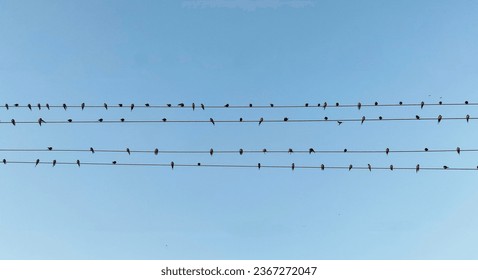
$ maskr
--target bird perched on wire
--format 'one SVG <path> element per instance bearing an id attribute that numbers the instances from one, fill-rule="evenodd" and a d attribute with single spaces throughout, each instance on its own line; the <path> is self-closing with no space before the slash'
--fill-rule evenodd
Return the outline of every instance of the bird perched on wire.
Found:
<path id="1" fill-rule="evenodd" d="M 67 110 L 67 106 L 64 102 L 63 107 L 65 111 Z"/>
<path id="2" fill-rule="evenodd" d="M 31 112 L 32 108 L 31 104 L 28 104 L 27 106 Z"/>
<path id="3" fill-rule="evenodd" d="M 16 123 L 15 119 L 11 119 L 11 122 L 15 127 Z"/>
<path id="4" fill-rule="evenodd" d="M 415 171 L 416 169 L 416 173 L 418 173 L 420 169 L 420 165 L 418 164 L 417 163 L 416 167 Z"/>
<path id="5" fill-rule="evenodd" d="M 422 110 L 425 104 L 424 101 L 422 101 L 420 106 L 421 108 Z"/>
<path id="6" fill-rule="evenodd" d="M 372 169 L 371 164 L 368 164 L 368 170 L 371 171 Z"/>
<path id="7" fill-rule="evenodd" d="M 264 154 L 267 153 L 267 149 L 265 147 L 262 151 Z"/>
<path id="8" fill-rule="evenodd" d="M 129 156 L 131 153 L 131 152 L 129 148 L 126 148 L 126 152 L 128 153 Z"/>
<path id="9" fill-rule="evenodd" d="M 123 118 L 120 119 L 121 122 L 125 122 L 125 119 Z"/>
<path id="10" fill-rule="evenodd" d="M 363 124 L 366 118 L 365 117 L 364 115 L 361 120 L 361 124 Z"/>
<path id="11" fill-rule="evenodd" d="M 390 170 L 393 171 L 394 170 L 394 166 L 392 165 L 390 165 Z"/>
<path id="12" fill-rule="evenodd" d="M 210 122 L 214 125 L 215 125 L 215 123 L 213 119 L 214 118 L 210 118 Z"/>
<path id="13" fill-rule="evenodd" d="M 9 106 L 10 105 L 6 104 L 5 105 L 6 110 L 9 110 Z"/>
<path id="14" fill-rule="evenodd" d="M 286 122 L 289 120 L 286 116 L 283 120 Z"/>
<path id="15" fill-rule="evenodd" d="M 468 123 L 470 119 L 470 115 L 468 113 L 466 116 L 466 120 Z"/>
<path id="16" fill-rule="evenodd" d="M 323 109 L 325 110 L 327 106 L 327 102 L 324 102 L 323 105 Z"/>
<path id="17" fill-rule="evenodd" d="M 104 103 L 104 107 L 107 111 L 108 110 L 108 106 L 107 103 Z"/>
<path id="18" fill-rule="evenodd" d="M 52 151 L 53 149 L 54 148 L 50 146 L 46 148 L 49 150 L 47 151 Z"/>
<path id="19" fill-rule="evenodd" d="M 460 147 L 459 146 L 458 148 L 457 146 L 456 151 L 459 155 L 461 151 Z"/>
<path id="20" fill-rule="evenodd" d="M 48 110 L 50 110 L 50 106 L 47 102 L 46 105 L 46 106 Z"/>
<path id="21" fill-rule="evenodd" d="M 418 115 L 416 115 L 416 119 L 419 120 L 420 120 L 420 116 Z"/>
<path id="22" fill-rule="evenodd" d="M 258 125 L 262 125 L 261 124 L 264 120 L 262 116 L 259 121 Z"/>
<path id="23" fill-rule="evenodd" d="M 291 148 L 289 148 L 288 151 L 289 154 L 292 154 L 293 153 L 293 149 Z"/>
<path id="24" fill-rule="evenodd" d="M 309 105 L 309 103 L 305 103 L 305 107 L 308 107 Z"/>
<path id="25" fill-rule="evenodd" d="M 257 166 L 260 171 L 261 168 L 261 164 L 259 163 L 258 162 Z"/>
<path id="26" fill-rule="evenodd" d="M 270 107 L 274 107 L 274 103 L 273 105 L 271 102 Z"/>
<path id="27" fill-rule="evenodd" d="M 353 166 L 351 163 L 348 168 L 349 171 L 352 170 Z"/>
<path id="28" fill-rule="evenodd" d="M 40 119 L 39 117 L 38 122 L 41 127 L 42 123 L 46 123 L 41 117 Z"/>
<path id="29" fill-rule="evenodd" d="M 361 102 L 358 102 L 357 106 L 358 110 L 360 110 L 362 106 Z"/>
<path id="30" fill-rule="evenodd" d="M 167 104 L 166 103 L 167 107 L 171 107 L 173 105 L 171 104 Z"/>
<path id="31" fill-rule="evenodd" d="M 449 167 L 445 165 L 444 167 L 443 165 L 443 169 L 447 170 L 448 168 Z"/>
<path id="32" fill-rule="evenodd" d="M 243 151 L 244 152 L 242 148 L 239 149 L 239 154 L 242 155 L 243 155 Z"/>
<path id="33" fill-rule="evenodd" d="M 322 163 L 320 167 L 322 171 L 323 170 L 325 169 L 325 165 L 323 164 Z"/>
<path id="34" fill-rule="evenodd" d="M 202 110 L 205 110 L 205 106 L 202 102 L 201 105 Z"/>
<path id="35" fill-rule="evenodd" d="M 40 111 L 41 109 L 41 104 L 39 103 L 38 102 L 37 106 Z"/>
<path id="36" fill-rule="evenodd" d="M 210 155 L 213 156 L 214 151 L 212 147 L 209 152 Z"/>
<path id="37" fill-rule="evenodd" d="M 37 159 L 35 163 L 35 167 L 40 163 L 40 159 Z"/>
<path id="38" fill-rule="evenodd" d="M 145 103 L 145 107 L 150 107 L 150 104 L 149 103 Z"/>
<path id="39" fill-rule="evenodd" d="M 228 108 L 229 106 L 229 104 L 225 104 L 224 107 Z"/>
<path id="40" fill-rule="evenodd" d="M 309 148 L 309 154 L 314 153 L 315 153 L 315 150 L 313 148 Z"/>
<path id="41" fill-rule="evenodd" d="M 195 103 L 192 103 L 192 109 L 194 112 L 195 108 Z"/>
<path id="42" fill-rule="evenodd" d="M 7 164 L 7 163 L 6 159 L 4 159 L 2 160 L 3 164 Z"/>
<path id="43" fill-rule="evenodd" d="M 344 122 L 341 121 L 337 121 L 337 123 L 339 126 Z"/>
<path id="44" fill-rule="evenodd" d="M 103 119 L 101 118 L 97 120 L 100 122 L 103 122 Z"/>
<path id="45" fill-rule="evenodd" d="M 165 122 L 168 120 L 165 118 L 163 118 L 162 121 Z"/>
<path id="46" fill-rule="evenodd" d="M 80 165 L 80 160 L 77 160 L 76 163 L 79 168 L 81 164 Z"/>
<path id="47" fill-rule="evenodd" d="M 160 150 L 156 148 L 154 151 L 154 154 L 157 155 L 158 155 L 159 151 Z"/>
<path id="48" fill-rule="evenodd" d="M 291 166 L 292 171 L 294 171 L 295 167 L 295 164 L 293 162 Z"/>
<path id="49" fill-rule="evenodd" d="M 386 155 L 388 155 L 390 151 L 389 147 L 388 149 L 387 147 L 385 153 L 386 151 Z"/>
<path id="50" fill-rule="evenodd" d="M 57 162 L 56 160 L 53 160 L 52 165 L 52 167 L 56 167 L 55 166 Z"/>
<path id="51" fill-rule="evenodd" d="M 438 123 L 440 123 L 443 117 L 441 116 L 443 115 L 439 115 L 437 119 L 438 121 Z"/>
<path id="52" fill-rule="evenodd" d="M 184 103 L 179 103 L 178 106 L 180 107 L 184 107 L 185 106 Z"/>
<path id="53" fill-rule="evenodd" d="M 89 147 L 91 148 L 89 149 L 92 154 L 96 153 L 95 152 L 94 148 L 93 147 Z"/>
<path id="54" fill-rule="evenodd" d="M 130 110 L 131 112 L 134 108 L 136 106 L 132 103 L 130 106 Z"/>
<path id="55" fill-rule="evenodd" d="M 173 161 L 171 161 L 170 165 L 172 169 L 174 169 L 174 165 L 175 165 Z"/>
<path id="56" fill-rule="evenodd" d="M 115 165 L 117 164 L 117 161 L 112 161 L 112 164 Z"/>

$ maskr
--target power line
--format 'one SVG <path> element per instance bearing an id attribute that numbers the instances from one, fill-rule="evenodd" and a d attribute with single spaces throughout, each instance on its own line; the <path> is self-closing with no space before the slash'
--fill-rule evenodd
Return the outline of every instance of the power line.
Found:
<path id="1" fill-rule="evenodd" d="M 478 148 L 464 149 L 458 147 L 454 149 L 431 149 L 427 148 L 421 149 L 396 150 L 387 148 L 382 150 L 372 149 L 365 150 L 333 149 L 321 149 L 317 148 L 301 149 L 297 150 L 290 148 L 282 150 L 274 150 L 263 148 L 264 149 L 249 150 L 240 148 L 236 150 L 217 150 L 212 148 L 209 150 L 173 150 L 153 149 L 147 150 L 124 148 L 126 149 L 98 149 L 91 147 L 87 149 L 59 149 L 51 147 L 41 149 L 37 148 L 28 149 L 22 148 L 0 148 L 0 152 L 45 152 L 86 153 L 106 153 L 151 154 L 210 154 L 211 156 L 217 154 L 237 154 L 241 155 L 246 154 L 345 154 L 382 154 L 405 153 L 457 153 L 478 152 Z"/>
<path id="2" fill-rule="evenodd" d="M 103 119 L 93 120 L 77 120 L 69 119 L 65 121 L 61 120 L 46 120 L 42 118 L 36 121 L 18 121 L 14 119 L 10 121 L 0 121 L 0 124 L 13 124 L 14 126 L 18 124 L 39 124 L 40 126 L 43 124 L 104 124 L 125 123 L 133 124 L 138 123 L 210 123 L 214 125 L 217 123 L 256 123 L 260 125 L 263 123 L 311 123 L 334 122 L 340 125 L 347 122 L 359 122 L 362 124 L 368 122 L 385 122 L 390 121 L 394 122 L 399 121 L 434 121 L 439 123 L 446 120 L 466 120 L 467 122 L 478 119 L 478 117 L 470 117 L 470 115 L 466 115 L 465 117 L 444 117 L 440 115 L 437 117 L 424 117 L 416 116 L 413 118 L 385 118 L 381 116 L 374 118 L 368 118 L 364 116 L 361 118 L 329 119 L 328 117 L 324 117 L 324 119 L 292 119 L 285 117 L 282 119 L 267 119 L 261 118 L 257 120 L 239 118 L 238 120 L 215 120 L 211 118 L 208 120 L 169 120 L 165 118 L 159 120 L 155 119 L 151 120 L 127 120 L 124 118 L 117 120 L 107 120 Z"/>
<path id="3" fill-rule="evenodd" d="M 473 168 L 463 167 L 451 167 L 447 166 L 437 167 L 422 167 L 418 164 L 414 167 L 402 167 L 391 165 L 387 167 L 374 167 L 370 164 L 366 166 L 354 166 L 350 165 L 346 166 L 327 166 L 323 164 L 319 166 L 301 165 L 296 165 L 293 163 L 289 165 L 264 165 L 260 163 L 251 165 L 229 164 L 204 164 L 200 163 L 192 164 L 186 164 L 170 162 L 171 163 L 121 163 L 116 161 L 110 162 L 81 162 L 78 160 L 75 162 L 60 162 L 55 160 L 46 162 L 41 160 L 31 161 L 10 161 L 3 158 L 3 165 L 14 164 L 21 164 L 38 166 L 39 165 L 49 165 L 54 167 L 58 165 L 75 165 L 79 167 L 84 166 L 108 166 L 139 167 L 168 167 L 172 169 L 179 167 L 218 168 L 243 168 L 266 169 L 309 169 L 332 170 L 366 170 L 370 171 L 377 170 L 387 170 L 391 171 L 400 170 L 411 170 L 418 172 L 423 170 L 432 171 L 478 171 L 478 166 Z"/>
<path id="4" fill-rule="evenodd" d="M 278 105 L 271 103 L 267 105 L 255 105 L 251 103 L 244 105 L 233 105 L 229 104 L 219 105 L 208 105 L 201 103 L 191 103 L 187 104 L 183 103 L 175 104 L 168 104 L 160 105 L 147 103 L 143 104 L 137 104 L 133 103 L 129 104 L 111 104 L 105 103 L 101 105 L 88 105 L 84 103 L 77 105 L 69 105 L 65 103 L 60 105 L 51 105 L 48 103 L 18 104 L 20 103 L 10 104 L 5 104 L 3 107 L 7 110 L 14 108 L 27 108 L 30 110 L 41 110 L 60 109 L 67 110 L 71 108 L 80 109 L 84 110 L 89 108 L 96 109 L 102 109 L 107 110 L 113 108 L 118 108 L 132 110 L 141 108 L 156 109 L 190 109 L 194 110 L 219 109 L 274 109 L 281 108 L 285 109 L 302 108 L 321 108 L 325 109 L 332 108 L 356 108 L 358 109 L 370 107 L 418 107 L 422 108 L 430 106 L 478 106 L 478 102 L 471 102 L 467 101 L 461 102 L 450 102 L 448 103 L 440 101 L 435 103 L 427 103 L 423 101 L 419 103 L 405 103 L 401 101 L 396 103 L 386 103 L 382 104 L 378 102 L 370 103 L 342 104 L 338 102 L 332 103 L 322 102 L 324 103 L 305 103 L 302 105 Z"/>

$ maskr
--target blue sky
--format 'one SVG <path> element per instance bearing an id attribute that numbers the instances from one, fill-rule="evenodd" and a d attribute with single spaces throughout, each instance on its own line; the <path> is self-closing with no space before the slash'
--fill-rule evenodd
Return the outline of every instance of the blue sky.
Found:
<path id="1" fill-rule="evenodd" d="M 161 1 L 0 1 L 0 103 L 96 104 L 143 103 L 267 104 L 342 103 L 455 102 L 476 101 L 478 58 L 476 51 L 478 44 L 478 3 L 471 1 L 281 1 L 277 0 Z M 409 172 L 318 170 L 226 169 L 113 167 L 33 166 L 7 164 L 0 167 L 0 259 L 477 259 L 478 238 L 476 173 L 472 172 Z M 476 148 L 476 122 L 442 122 L 345 124 L 340 127 L 332 123 L 244 124 L 143 124 L 79 125 L 70 126 L 2 125 L 1 148 L 57 148 L 178 149 L 309 149 L 369 149 Z M 429 107 L 423 108 L 375 108 L 328 110 L 157 110 L 66 110 L 0 110 L 0 120 L 72 119 L 139 119 L 280 118 L 367 117 L 426 116 L 473 116 L 475 108 Z M 175 155 L 41 154 L 2 153 L 0 157 L 15 160 L 93 161 L 215 163 L 333 165 L 372 165 L 477 166 L 474 154 L 315 155 Z"/>

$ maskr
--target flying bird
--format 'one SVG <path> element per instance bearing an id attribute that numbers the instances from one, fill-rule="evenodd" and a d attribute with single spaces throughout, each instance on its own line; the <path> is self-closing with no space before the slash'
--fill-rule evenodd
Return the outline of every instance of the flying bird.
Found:
<path id="1" fill-rule="evenodd" d="M 31 104 L 28 104 L 27 106 L 31 112 L 32 108 Z"/>
<path id="2" fill-rule="evenodd" d="M 126 152 L 128 153 L 129 156 L 131 153 L 131 152 L 129 148 L 126 148 Z"/>
<path id="3" fill-rule="evenodd" d="M 442 115 L 439 115 L 437 119 L 438 121 L 438 123 L 440 123 L 442 119 Z"/>
<path id="4" fill-rule="evenodd" d="M 368 164 L 368 170 L 371 171 L 372 169 L 371 164 Z"/>
<path id="5" fill-rule="evenodd" d="M 460 147 L 459 146 L 458 148 L 457 146 L 456 151 L 459 155 L 461 151 Z"/>
<path id="6" fill-rule="evenodd" d="M 313 148 L 309 148 L 309 154 L 314 153 L 315 153 L 315 150 Z"/>
<path id="7" fill-rule="evenodd" d="M 201 105 L 202 110 L 205 110 L 205 106 L 202 102 Z"/>
<path id="8" fill-rule="evenodd" d="M 158 155 L 159 151 L 157 148 L 154 150 L 154 154 L 157 155 Z"/>
<path id="9" fill-rule="evenodd" d="M 215 123 L 213 119 L 214 118 L 210 118 L 210 122 L 214 125 L 215 125 Z"/>
<path id="10" fill-rule="evenodd" d="M 40 159 L 37 159 L 35 163 L 35 167 L 40 163 Z"/>
<path id="11" fill-rule="evenodd" d="M 76 163 L 78 166 L 79 168 L 80 166 L 80 160 L 77 160 Z"/>
<path id="12" fill-rule="evenodd" d="M 213 156 L 214 151 L 212 147 L 209 152 L 210 155 Z"/>
<path id="13" fill-rule="evenodd" d="M 41 127 L 42 123 L 46 123 L 41 117 L 40 119 L 39 117 L 38 122 Z"/>
<path id="14" fill-rule="evenodd" d="M 466 121 L 469 122 L 470 116 L 468 113 L 466 116 Z"/>
<path id="15" fill-rule="evenodd" d="M 363 124 L 366 118 L 365 117 L 364 115 L 361 120 L 361 124 Z"/>
<path id="16" fill-rule="evenodd" d="M 11 122 L 15 127 L 16 123 L 15 119 L 11 119 Z"/>
<path id="17" fill-rule="evenodd" d="M 260 126 L 263 121 L 264 121 L 263 117 L 261 117 L 258 124 Z"/>
<path id="18" fill-rule="evenodd" d="M 67 106 L 64 102 L 63 107 L 65 111 L 67 110 Z"/>
<path id="19" fill-rule="evenodd" d="M 107 103 L 104 103 L 104 107 L 107 111 L 108 110 L 108 106 Z"/>
<path id="20" fill-rule="evenodd" d="M 416 172 L 416 173 L 420 170 L 420 166 L 418 163 L 416 166 L 416 170 L 415 168 Z"/>
<path id="21" fill-rule="evenodd" d="M 361 102 L 358 102 L 357 106 L 358 110 L 360 110 L 362 106 Z"/>

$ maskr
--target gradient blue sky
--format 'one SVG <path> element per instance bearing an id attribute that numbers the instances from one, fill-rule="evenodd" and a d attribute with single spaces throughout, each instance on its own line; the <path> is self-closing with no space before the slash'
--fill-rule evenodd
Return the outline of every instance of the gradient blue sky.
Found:
<path id="1" fill-rule="evenodd" d="M 478 85 L 478 2 L 472 1 L 76 1 L 0 1 L 0 103 L 94 104 L 141 103 L 274 104 L 394 102 L 476 101 Z M 411 172 L 318 170 L 284 170 L 168 168 L 34 166 L 0 165 L 0 259 L 476 259 L 478 255 L 478 203 L 477 172 Z M 311 124 L 227 124 L 213 126 L 205 124 L 69 126 L 1 125 L 1 148 L 58 148 L 205 149 L 288 149 L 344 149 L 363 149 L 477 148 L 477 123 L 455 122 L 385 123 Z M 4 154 L 0 157 L 12 160 L 41 160 L 88 161 L 216 163 L 273 164 L 379 165 L 426 166 L 477 166 L 476 154 L 378 155 L 197 155 L 176 155 Z M 473 116 L 476 108 L 423 108 L 402 109 L 284 110 L 265 111 L 119 110 L 67 110 L 37 111 L 0 109 L 0 120 L 120 118 L 135 119 L 169 119 L 250 118 L 296 118 L 404 116 Z"/>

